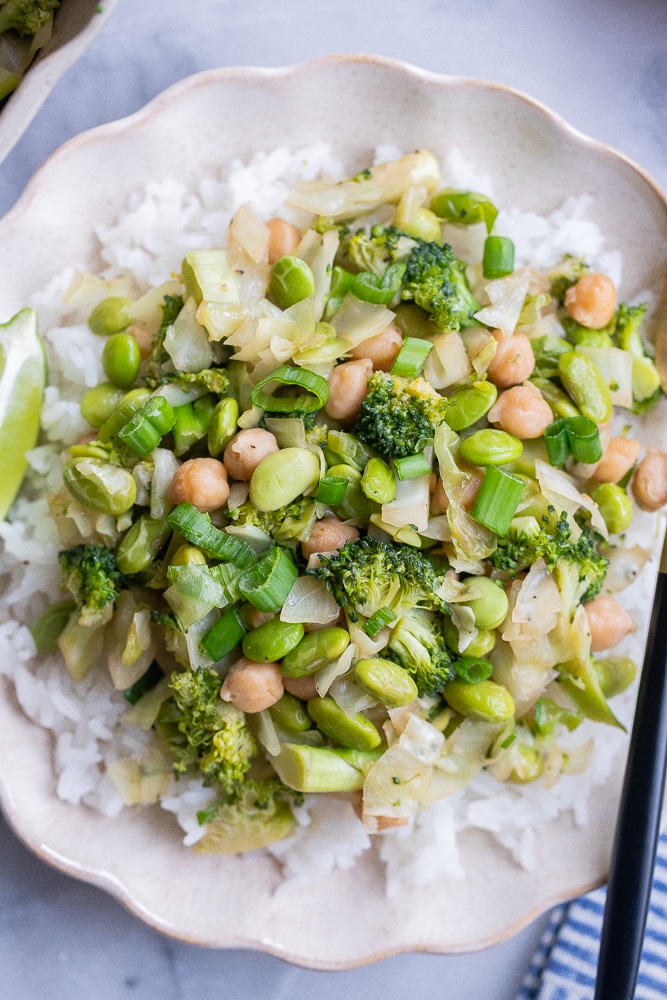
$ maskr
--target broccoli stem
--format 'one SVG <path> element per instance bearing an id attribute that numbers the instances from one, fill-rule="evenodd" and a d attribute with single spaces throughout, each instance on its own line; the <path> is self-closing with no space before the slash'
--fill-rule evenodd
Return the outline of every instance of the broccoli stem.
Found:
<path id="1" fill-rule="evenodd" d="M 362 751 L 283 743 L 279 755 L 272 759 L 272 765 L 283 783 L 294 790 L 305 793 L 315 793 L 352 791 L 363 788 L 366 771 L 381 756 L 382 750 Z"/>

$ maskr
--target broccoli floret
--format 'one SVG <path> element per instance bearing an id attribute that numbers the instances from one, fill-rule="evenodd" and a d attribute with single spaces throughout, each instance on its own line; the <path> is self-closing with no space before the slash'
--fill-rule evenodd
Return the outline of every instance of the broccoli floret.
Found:
<path id="1" fill-rule="evenodd" d="M 301 804 L 303 796 L 287 787 L 275 776 L 268 778 L 248 778 L 240 788 L 237 796 L 232 802 L 224 795 L 196 814 L 200 825 L 206 824 L 206 832 L 195 848 L 197 852 L 221 854 L 236 854 L 258 849 L 292 835 L 297 824 L 291 806 Z"/>
<path id="2" fill-rule="evenodd" d="M 158 330 L 153 336 L 151 355 L 147 363 L 145 374 L 145 380 L 148 385 L 154 388 L 162 383 L 164 374 L 163 366 L 171 361 L 170 357 L 164 348 L 164 342 L 167 330 L 175 321 L 184 306 L 184 300 L 182 296 L 165 295 L 162 307 L 162 321 Z"/>
<path id="3" fill-rule="evenodd" d="M 276 541 L 283 543 L 293 540 L 299 541 L 306 540 L 309 536 L 316 517 L 316 506 L 313 500 L 303 498 L 274 511 L 266 512 L 259 511 L 250 501 L 228 511 L 228 517 L 234 524 L 241 526 L 250 524 L 256 526 Z"/>
<path id="4" fill-rule="evenodd" d="M 404 544 L 385 541 L 369 536 L 363 536 L 357 540 L 347 542 L 332 556 L 320 556 L 321 566 L 308 571 L 313 575 L 325 580 L 327 587 L 338 604 L 345 609 L 350 619 L 355 622 L 362 616 L 367 619 L 382 608 L 387 608 L 400 618 L 415 607 L 430 610 L 447 610 L 447 604 L 438 594 L 444 578 L 436 572 L 430 562 L 414 547 Z"/>
<path id="5" fill-rule="evenodd" d="M 115 555 L 104 546 L 91 544 L 82 544 L 58 553 L 64 586 L 73 594 L 77 604 L 80 625 L 103 624 L 111 619 L 113 612 L 113 606 L 119 591 L 125 584 L 125 578 L 118 568 Z"/>
<path id="6" fill-rule="evenodd" d="M 561 261 L 547 272 L 547 277 L 549 281 L 549 293 L 555 299 L 563 301 L 568 288 L 575 284 L 583 274 L 588 271 L 588 266 L 583 259 L 569 254 L 562 256 Z"/>
<path id="7" fill-rule="evenodd" d="M 645 353 L 640 331 L 647 308 L 647 304 L 643 303 L 632 307 L 622 302 L 617 311 L 615 319 L 615 343 L 621 349 L 629 351 L 636 357 L 643 357 Z"/>
<path id="8" fill-rule="evenodd" d="M 448 402 L 421 377 L 411 381 L 379 371 L 373 374 L 368 382 L 368 392 L 362 405 L 360 415 L 353 432 L 363 442 L 387 457 L 398 458 L 417 453 L 433 440 L 437 428 L 444 420 Z"/>
<path id="9" fill-rule="evenodd" d="M 506 570 L 512 578 L 541 558 L 551 573 L 560 560 L 578 565 L 579 581 L 587 583 L 581 600 L 583 604 L 591 600 L 601 591 L 609 564 L 607 557 L 597 552 L 594 532 L 586 525 L 577 541 L 571 542 L 571 531 L 566 513 L 562 512 L 552 532 L 541 526 L 534 531 L 511 532 L 507 537 L 497 537 L 497 548 L 488 558 L 495 568 Z"/>
<path id="10" fill-rule="evenodd" d="M 209 668 L 200 668 L 196 670 L 174 671 L 169 676 L 170 698 L 161 706 L 155 729 L 166 742 L 175 759 L 173 769 L 177 774 L 195 772 L 201 774 L 205 786 L 219 785 L 226 796 L 234 797 L 238 792 L 257 750 L 255 741 L 246 723 L 244 714 L 232 704 L 221 700 L 220 693 L 222 681 L 216 671 Z"/>
<path id="11" fill-rule="evenodd" d="M 392 630 L 388 645 L 388 657 L 399 663 L 414 679 L 420 696 L 436 696 L 444 686 L 456 676 L 451 664 L 451 656 L 444 640 L 442 617 L 436 613 L 418 609 L 411 609 L 399 619 Z"/>
<path id="12" fill-rule="evenodd" d="M 375 225 L 371 229 L 369 234 L 364 228 L 347 235 L 343 241 L 342 252 L 360 271 L 369 271 L 381 278 L 392 263 L 405 261 L 417 244 L 415 240 L 402 233 L 397 227 Z"/>
<path id="13" fill-rule="evenodd" d="M 642 414 L 655 404 L 661 395 L 660 377 L 654 362 L 646 353 L 641 334 L 641 328 L 647 308 L 646 303 L 633 306 L 621 303 L 615 317 L 615 342 L 618 347 L 631 353 L 633 357 L 632 364 L 632 390 L 633 398 L 632 411 L 638 414 Z"/>
<path id="14" fill-rule="evenodd" d="M 0 33 L 10 30 L 14 30 L 23 36 L 34 36 L 50 21 L 54 12 L 60 5 L 60 0 L 6 0 L 0 7 Z"/>
<path id="15" fill-rule="evenodd" d="M 472 316 L 481 308 L 473 296 L 467 281 L 465 263 L 457 258 L 449 245 L 417 240 L 417 246 L 413 248 L 408 258 L 401 291 L 401 299 L 414 302 L 428 313 L 432 321 L 443 331 L 457 331 L 474 323 Z"/>

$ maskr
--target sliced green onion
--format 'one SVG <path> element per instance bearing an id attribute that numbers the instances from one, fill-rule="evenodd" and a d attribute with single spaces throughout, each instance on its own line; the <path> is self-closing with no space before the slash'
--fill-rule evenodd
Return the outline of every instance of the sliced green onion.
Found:
<path id="1" fill-rule="evenodd" d="M 182 404 L 174 409 L 175 419 L 173 429 L 175 447 L 174 451 L 177 456 L 184 454 L 195 444 L 207 436 L 212 414 L 216 404 L 216 399 L 209 394 L 190 403 Z"/>
<path id="2" fill-rule="evenodd" d="M 456 190 L 452 188 L 445 188 L 435 194 L 431 201 L 430 207 L 438 216 L 455 225 L 470 225 L 482 222 L 486 224 L 487 232 L 490 233 L 498 213 L 497 209 L 488 197 L 477 192 Z"/>
<path id="3" fill-rule="evenodd" d="M 603 450 L 597 425 L 592 419 L 583 415 L 564 417 L 555 421 L 544 430 L 544 441 L 550 463 L 554 466 L 562 467 L 570 455 L 577 461 L 587 464 L 594 464 L 601 459 Z"/>
<path id="4" fill-rule="evenodd" d="M 354 278 L 354 275 L 345 269 L 339 266 L 334 266 L 332 273 L 331 285 L 323 318 L 327 322 L 331 320 L 340 307 L 345 296 L 350 292 Z"/>
<path id="5" fill-rule="evenodd" d="M 472 684 L 476 684 L 488 679 L 491 676 L 493 668 L 491 663 L 483 658 L 463 656 L 452 664 L 457 675 L 465 681 Z"/>
<path id="6" fill-rule="evenodd" d="M 288 555 L 283 549 L 276 547 L 264 555 L 254 566 L 243 573 L 239 580 L 239 588 L 241 595 L 260 611 L 269 612 L 278 611 L 283 605 L 298 575 L 298 570 Z"/>
<path id="7" fill-rule="evenodd" d="M 142 676 L 129 688 L 124 691 L 124 698 L 132 705 L 136 704 L 144 694 L 153 689 L 159 682 L 163 678 L 164 674 L 157 661 L 153 660 L 148 668 Z"/>
<path id="8" fill-rule="evenodd" d="M 524 490 L 525 483 L 522 479 L 494 465 L 488 465 L 471 513 L 473 519 L 482 524 L 502 537 L 507 534 Z"/>
<path id="9" fill-rule="evenodd" d="M 375 612 L 366 622 L 363 626 L 364 630 L 369 637 L 373 638 L 386 626 L 397 620 L 397 615 L 390 609 L 386 607 L 382 607 Z"/>
<path id="10" fill-rule="evenodd" d="M 406 378 L 413 379 L 421 375 L 425 362 L 434 345 L 429 341 L 420 338 L 406 337 L 392 366 L 390 374 Z"/>
<path id="11" fill-rule="evenodd" d="M 315 496 L 316 501 L 328 505 L 336 505 L 342 502 L 345 496 L 349 481 L 344 477 L 328 475 L 322 478 L 319 483 Z"/>
<path id="12" fill-rule="evenodd" d="M 51 604 L 39 617 L 30 629 L 37 650 L 44 653 L 55 652 L 58 648 L 57 640 L 63 631 L 76 605 L 73 600 L 67 599 Z"/>
<path id="13" fill-rule="evenodd" d="M 352 276 L 349 290 L 360 300 L 383 305 L 389 305 L 399 291 L 406 267 L 404 263 L 396 262 L 388 266 L 381 278 L 372 272 L 365 271 Z"/>
<path id="14" fill-rule="evenodd" d="M 174 409 L 163 396 L 155 396 L 147 400 L 118 431 L 118 437 L 137 454 L 142 456 L 147 454 L 159 446 L 162 437 L 172 430 L 176 419 Z"/>
<path id="15" fill-rule="evenodd" d="M 431 465 L 423 452 L 403 457 L 394 459 L 394 463 L 399 480 L 404 481 L 430 474 L 431 470 Z"/>
<path id="16" fill-rule="evenodd" d="M 213 661 L 217 662 L 229 653 L 240 643 L 247 631 L 240 619 L 237 609 L 233 607 L 223 615 L 202 638 L 200 643 L 202 648 Z"/>
<path id="17" fill-rule="evenodd" d="M 513 273 L 514 269 L 514 242 L 505 236 L 488 236 L 484 244 L 483 263 L 483 277 L 490 279 L 502 278 Z"/>
<path id="18" fill-rule="evenodd" d="M 321 376 L 308 370 L 284 365 L 276 369 L 258 383 L 252 391 L 251 400 L 254 405 L 270 412 L 300 413 L 313 412 L 322 408 L 327 401 L 329 394 L 328 382 Z M 279 386 L 291 386 L 300 388 L 305 391 L 297 396 L 281 397 L 273 394 Z"/>
<path id="19" fill-rule="evenodd" d="M 255 554 L 251 546 L 242 539 L 224 532 L 212 525 L 208 516 L 200 512 L 191 504 L 183 502 L 171 511 L 167 519 L 170 526 L 178 530 L 190 543 L 199 547 L 205 554 L 234 564 L 242 569 L 248 566 L 255 560 Z"/>

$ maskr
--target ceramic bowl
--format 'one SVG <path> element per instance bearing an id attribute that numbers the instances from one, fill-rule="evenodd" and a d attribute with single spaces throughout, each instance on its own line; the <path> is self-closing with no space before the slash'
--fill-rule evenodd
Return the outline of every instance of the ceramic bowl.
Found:
<path id="1" fill-rule="evenodd" d="M 547 213 L 571 193 L 590 192 L 596 196 L 590 215 L 625 256 L 622 296 L 627 299 L 645 289 L 659 294 L 667 260 L 667 202 L 647 175 L 624 157 L 575 131 L 553 112 L 524 95 L 493 83 L 435 75 L 385 58 L 344 55 L 282 69 L 225 69 L 203 73 L 178 83 L 137 114 L 79 136 L 53 155 L 0 226 L 0 300 L 7 318 L 68 262 L 94 269 L 99 265 L 93 226 L 111 222 L 130 194 L 151 179 L 176 176 L 190 183 L 235 157 L 247 158 L 258 149 L 328 140 L 352 166 L 366 164 L 376 143 L 390 143 L 407 150 L 425 146 L 442 156 L 453 146 L 495 178 L 499 202 Z M 147 923 L 177 938 L 209 946 L 257 948 L 313 969 L 349 968 L 406 950 L 452 953 L 479 949 L 507 938 L 549 907 L 603 882 L 607 871 L 623 767 L 590 797 L 591 823 L 580 828 L 565 814 L 537 839 L 535 871 L 524 871 L 481 830 L 462 836 L 462 859 L 469 873 L 467 880 L 407 890 L 397 899 L 386 898 L 382 874 L 370 861 L 318 880 L 310 888 L 276 894 L 281 873 L 267 856 L 211 857 L 185 851 L 170 815 L 127 810 L 115 821 L 55 798 L 50 736 L 25 719 L 7 688 L 0 694 L 0 799 L 8 821 L 31 849 L 63 871 L 107 889 Z"/>
<path id="2" fill-rule="evenodd" d="M 92 0 L 65 0 L 55 14 L 53 35 L 47 45 L 39 52 L 20 85 L 8 98 L 0 109 L 0 164 L 21 137 L 62 75 L 80 58 L 102 28 L 118 0 L 107 0 L 102 4 Z"/>

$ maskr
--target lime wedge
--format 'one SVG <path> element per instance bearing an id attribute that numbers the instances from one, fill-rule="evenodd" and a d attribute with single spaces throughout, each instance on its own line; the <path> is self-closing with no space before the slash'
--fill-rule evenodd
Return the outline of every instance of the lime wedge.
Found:
<path id="1" fill-rule="evenodd" d="M 27 465 L 26 452 L 35 446 L 38 436 L 43 393 L 46 382 L 46 360 L 43 345 L 37 330 L 37 315 L 33 309 L 23 309 L 7 323 L 0 327 L 0 519 L 4 519 L 20 487 Z"/>

